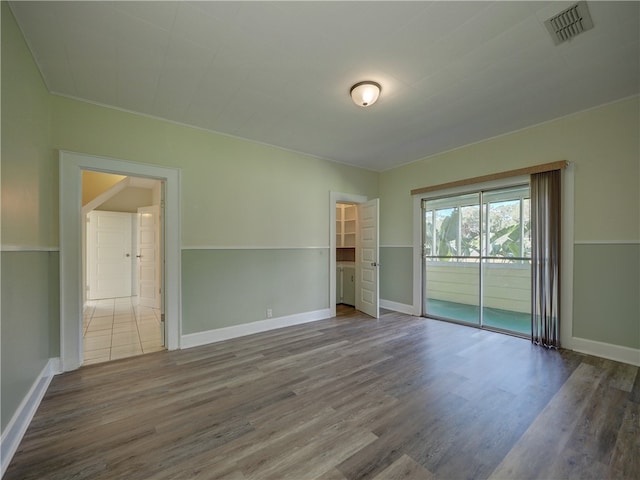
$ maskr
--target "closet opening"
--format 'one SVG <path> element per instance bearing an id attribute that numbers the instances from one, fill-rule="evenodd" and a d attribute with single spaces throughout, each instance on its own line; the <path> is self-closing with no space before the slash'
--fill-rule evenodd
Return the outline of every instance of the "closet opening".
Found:
<path id="1" fill-rule="evenodd" d="M 356 303 L 356 263 L 357 208 L 355 204 L 337 203 L 336 206 L 336 306 L 342 305 L 349 307 L 355 307 Z"/>
<path id="2" fill-rule="evenodd" d="M 329 271 L 329 307 L 331 316 L 336 317 L 336 306 L 353 304 L 357 310 L 377 319 L 380 313 L 379 294 L 379 199 L 368 200 L 365 196 L 353 194 L 330 192 L 329 213 L 329 250 L 330 254 Z M 354 267 L 353 282 L 351 275 L 350 267 Z M 352 284 L 355 291 L 352 299 L 351 294 Z M 344 283 L 339 285 L 338 280 Z"/>

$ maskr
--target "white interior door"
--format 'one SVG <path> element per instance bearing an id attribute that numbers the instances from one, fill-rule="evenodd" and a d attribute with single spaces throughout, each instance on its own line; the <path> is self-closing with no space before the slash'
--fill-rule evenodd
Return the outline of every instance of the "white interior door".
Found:
<path id="1" fill-rule="evenodd" d="M 379 318 L 379 290 L 378 271 L 379 265 L 378 261 L 379 255 L 379 198 L 357 205 L 358 221 L 358 233 L 356 253 L 356 309 L 375 318 Z"/>
<path id="2" fill-rule="evenodd" d="M 138 261 L 138 301 L 139 305 L 155 308 L 160 308 L 161 302 L 161 282 L 160 229 L 160 207 L 156 205 L 152 206 L 138 208 L 138 230 L 137 234 L 138 242 L 138 251 L 136 256 Z"/>
<path id="3" fill-rule="evenodd" d="M 126 297 L 131 295 L 131 271 L 132 267 L 131 236 L 131 214 L 118 212 L 93 211 L 88 214 L 88 232 L 89 290 L 88 295 L 89 299 L 97 299 L 119 297 Z"/>

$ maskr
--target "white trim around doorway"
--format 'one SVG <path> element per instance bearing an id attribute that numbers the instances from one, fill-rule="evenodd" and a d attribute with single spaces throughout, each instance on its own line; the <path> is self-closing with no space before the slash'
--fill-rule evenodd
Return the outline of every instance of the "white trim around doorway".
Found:
<path id="1" fill-rule="evenodd" d="M 72 371 L 82 366 L 82 281 L 81 238 L 82 220 L 81 216 L 82 170 L 87 170 L 151 178 L 165 181 L 165 213 L 163 226 L 165 242 L 165 308 L 167 349 L 172 350 L 180 348 L 181 314 L 180 182 L 180 170 L 178 169 L 65 151 L 60 151 L 59 181 L 60 189 L 60 323 L 60 354 L 62 371 Z"/>

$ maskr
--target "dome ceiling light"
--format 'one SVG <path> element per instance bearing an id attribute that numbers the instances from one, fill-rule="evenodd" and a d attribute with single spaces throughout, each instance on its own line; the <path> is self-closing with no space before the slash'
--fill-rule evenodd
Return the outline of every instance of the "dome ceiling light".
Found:
<path id="1" fill-rule="evenodd" d="M 367 107 L 372 105 L 377 101 L 382 87 L 377 82 L 371 81 L 361 81 L 351 87 L 350 94 L 355 104 L 361 107 Z"/>

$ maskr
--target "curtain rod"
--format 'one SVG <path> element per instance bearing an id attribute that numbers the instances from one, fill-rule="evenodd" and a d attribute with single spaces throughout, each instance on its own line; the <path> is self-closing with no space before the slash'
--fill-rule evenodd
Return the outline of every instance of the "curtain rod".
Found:
<path id="1" fill-rule="evenodd" d="M 491 174 L 430 186 L 420 188 L 411 190 L 411 195 L 426 193 L 451 188 L 479 183 L 507 178 L 524 175 L 528 175 L 562 169 L 568 166 L 568 161 L 563 160 L 554 162 L 527 167 L 508 171 Z"/>

